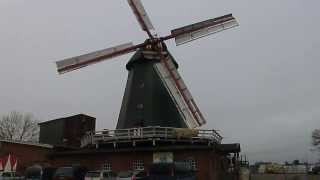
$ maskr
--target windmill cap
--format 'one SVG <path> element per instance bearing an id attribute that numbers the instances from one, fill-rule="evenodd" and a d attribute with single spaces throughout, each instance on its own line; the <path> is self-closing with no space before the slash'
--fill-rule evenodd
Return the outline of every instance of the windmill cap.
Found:
<path id="1" fill-rule="evenodd" d="M 146 59 L 143 54 L 143 50 L 141 49 L 139 49 L 132 57 L 126 65 L 126 68 L 129 72 L 133 67 L 133 66 L 137 64 L 141 64 L 153 62 L 159 62 L 159 60 L 158 59 L 154 59 L 154 61 L 149 59 Z M 173 61 L 174 64 L 177 69 L 178 69 L 179 65 L 178 64 L 173 57 L 169 51 L 166 51 L 170 54 L 169 55 Z"/>

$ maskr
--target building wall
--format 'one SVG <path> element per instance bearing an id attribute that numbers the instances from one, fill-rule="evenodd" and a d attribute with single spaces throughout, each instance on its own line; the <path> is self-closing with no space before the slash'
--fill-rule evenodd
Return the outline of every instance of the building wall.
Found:
<path id="1" fill-rule="evenodd" d="M 0 150 L 0 157 L 7 156 L 5 155 L 12 154 L 16 156 L 18 161 L 17 172 L 24 172 L 24 171 L 27 167 L 37 163 L 40 164 L 45 164 L 49 163 L 46 156 L 47 154 L 50 150 L 50 148 L 41 147 L 37 146 L 23 144 L 6 142 L 0 142 L 1 143 Z"/>
<path id="2" fill-rule="evenodd" d="M 133 170 L 133 161 L 142 160 L 144 164 L 144 168 L 148 173 L 150 165 L 153 163 L 153 158 L 154 152 L 159 153 L 156 151 L 136 151 L 116 152 L 102 152 L 102 150 L 85 150 L 75 151 L 71 153 L 66 151 L 57 152 L 53 153 L 52 149 L 44 147 L 17 143 L 1 142 L 0 151 L 0 157 L 12 154 L 16 156 L 18 160 L 17 172 L 23 173 L 26 168 L 34 164 L 47 165 L 55 167 L 78 165 L 86 166 L 90 170 L 97 170 L 102 169 L 106 162 L 110 163 L 114 172 Z M 171 151 L 173 155 L 173 160 L 175 161 L 193 160 L 196 164 L 197 179 L 202 180 L 227 180 L 221 177 L 230 177 L 225 174 L 227 171 L 225 164 L 226 160 L 224 155 L 220 155 L 216 153 L 211 149 L 199 149 L 195 150 L 189 149 L 180 149 Z M 233 180 L 235 178 L 228 178 Z"/>
<path id="3" fill-rule="evenodd" d="M 143 160 L 144 164 L 144 169 L 148 172 L 148 168 L 153 162 L 153 154 L 152 150 L 147 152 L 121 152 L 99 153 L 93 153 L 89 155 L 79 154 L 52 157 L 52 165 L 56 166 L 82 165 L 87 167 L 91 170 L 95 170 L 102 169 L 104 163 L 109 162 L 112 164 L 112 170 L 116 172 L 122 171 L 133 170 L 133 162 L 136 160 Z M 219 172 L 221 171 L 220 158 L 221 158 L 212 151 L 208 150 L 184 151 L 173 151 L 174 161 L 181 161 L 191 159 L 195 160 L 196 164 L 197 172 L 197 179 L 204 180 L 214 180 L 218 179 Z"/>
<path id="4" fill-rule="evenodd" d="M 47 144 L 53 144 L 51 145 L 57 144 L 61 144 L 62 141 L 63 143 L 64 122 L 62 121 L 50 121 L 52 122 L 41 123 L 40 126 L 40 131 L 39 142 Z"/>
<path id="5" fill-rule="evenodd" d="M 57 119 L 40 123 L 39 122 L 40 128 L 40 137 L 39 139 L 40 143 L 55 145 L 62 146 L 68 146 L 79 147 L 81 142 L 81 137 L 85 135 L 87 131 L 95 131 L 95 118 L 83 114 L 79 114 L 73 116 Z"/>
<path id="6" fill-rule="evenodd" d="M 67 144 L 65 145 L 79 147 L 81 143 L 81 138 L 87 133 L 85 132 L 91 131 L 89 132 L 95 131 L 95 118 L 93 118 L 88 116 L 80 115 L 76 115 L 78 116 L 74 116 L 67 118 L 65 118 L 64 125 L 64 133 L 63 131 L 64 140 L 68 140 L 67 141 L 63 143 Z"/>

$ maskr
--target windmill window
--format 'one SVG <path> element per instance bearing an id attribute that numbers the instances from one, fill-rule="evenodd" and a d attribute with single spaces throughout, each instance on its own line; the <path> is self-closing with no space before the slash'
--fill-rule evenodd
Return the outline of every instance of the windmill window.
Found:
<path id="1" fill-rule="evenodd" d="M 143 109 L 144 105 L 143 107 L 143 104 L 138 104 L 137 107 L 137 109 Z"/>
<path id="2" fill-rule="evenodd" d="M 142 160 L 134 160 L 132 165 L 134 170 L 144 170 L 144 161 Z"/>

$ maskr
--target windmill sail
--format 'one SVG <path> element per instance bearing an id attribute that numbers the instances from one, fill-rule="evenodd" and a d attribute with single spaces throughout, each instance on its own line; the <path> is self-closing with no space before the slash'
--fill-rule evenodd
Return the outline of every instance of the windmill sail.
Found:
<path id="1" fill-rule="evenodd" d="M 58 71 L 60 74 L 75 70 L 89 65 L 97 63 L 104 60 L 108 59 L 125 54 L 135 51 L 140 45 L 134 46 L 133 43 L 127 43 L 121 45 L 106 49 L 97 51 L 79 56 L 59 61 L 56 62 L 57 67 Z"/>
<path id="2" fill-rule="evenodd" d="M 206 122 L 202 114 L 196 104 L 191 94 L 185 84 L 182 78 L 179 74 L 175 66 L 172 61 L 172 60 L 169 56 L 165 59 L 158 63 L 154 64 L 154 68 L 155 68 L 163 83 L 166 87 L 171 96 L 172 99 L 174 99 L 176 106 L 179 110 L 179 111 L 188 127 L 191 128 L 195 128 L 204 125 Z"/>
<path id="3" fill-rule="evenodd" d="M 139 23 L 141 27 L 144 31 L 154 30 L 154 28 L 149 17 L 146 12 L 143 6 L 143 5 L 140 0 L 128 0 L 128 2 Z"/>
<path id="4" fill-rule="evenodd" d="M 233 14 L 230 14 L 216 18 L 193 24 L 180 28 L 171 31 L 171 36 L 175 38 L 176 44 L 179 45 L 198 39 L 215 33 L 235 27 L 239 25 L 235 18 L 231 15 Z"/>

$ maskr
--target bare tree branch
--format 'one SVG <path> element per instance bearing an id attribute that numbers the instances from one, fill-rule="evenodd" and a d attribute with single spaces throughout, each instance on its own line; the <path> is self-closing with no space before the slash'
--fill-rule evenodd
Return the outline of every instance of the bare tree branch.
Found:
<path id="1" fill-rule="evenodd" d="M 318 149 L 320 152 L 320 129 L 315 129 L 312 133 L 312 145 Z"/>
<path id="2" fill-rule="evenodd" d="M 2 116 L 0 119 L 0 138 L 4 139 L 22 141 L 38 141 L 39 131 L 38 122 L 39 122 L 32 114 L 28 113 L 21 113 L 16 111 L 12 111 L 10 114 Z"/>

